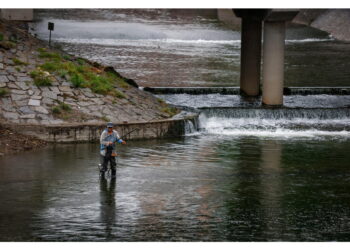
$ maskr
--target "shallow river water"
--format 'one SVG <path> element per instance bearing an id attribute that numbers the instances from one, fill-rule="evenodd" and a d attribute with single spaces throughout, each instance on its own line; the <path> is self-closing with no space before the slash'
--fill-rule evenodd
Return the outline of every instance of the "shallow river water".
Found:
<path id="1" fill-rule="evenodd" d="M 161 140 L 132 142 L 121 148 L 116 181 L 99 179 L 97 170 L 98 156 L 97 144 L 60 145 L 34 153 L 25 153 L 0 159 L 1 170 L 0 181 L 0 193 L 2 201 L 0 207 L 0 241 L 9 241 L 179 241 L 348 241 L 350 237 L 349 229 L 350 217 L 350 177 L 349 160 L 350 140 L 333 137 L 317 138 L 277 138 L 245 136 L 198 135 L 175 140 Z"/>

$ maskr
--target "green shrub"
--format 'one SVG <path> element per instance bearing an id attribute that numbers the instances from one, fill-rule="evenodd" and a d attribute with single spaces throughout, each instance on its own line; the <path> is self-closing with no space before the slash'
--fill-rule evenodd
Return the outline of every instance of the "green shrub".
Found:
<path id="1" fill-rule="evenodd" d="M 68 104 L 61 102 L 59 106 L 62 110 L 67 111 L 68 111 L 68 112 L 72 110 L 71 106 Z"/>
<path id="2" fill-rule="evenodd" d="M 74 87 L 78 88 L 79 87 L 83 87 L 84 79 L 81 74 L 78 73 L 74 73 L 71 77 L 71 79 L 70 79 Z"/>
<path id="3" fill-rule="evenodd" d="M 60 107 L 56 106 L 55 105 L 52 109 L 52 112 L 55 114 L 61 114 L 61 110 Z"/>
<path id="4" fill-rule="evenodd" d="M 4 40 L 4 36 L 1 32 L 0 34 L 0 41 L 3 41 Z"/>
<path id="5" fill-rule="evenodd" d="M 46 62 L 40 66 L 41 69 L 42 67 L 42 69 L 50 72 L 54 72 L 60 68 L 60 67 L 59 63 L 53 62 Z"/>
<path id="6" fill-rule="evenodd" d="M 58 75 L 63 78 L 64 76 L 65 78 L 67 74 L 68 76 L 68 71 L 64 69 L 61 69 L 57 70 Z"/>
<path id="7" fill-rule="evenodd" d="M 62 59 L 60 55 L 61 54 L 56 53 L 52 53 L 45 51 L 47 50 L 42 50 L 40 51 L 39 52 L 39 57 L 42 58 L 53 59 L 60 60 Z"/>
<path id="8" fill-rule="evenodd" d="M 5 88 L 0 88 L 0 97 L 7 96 L 5 95 L 9 94 L 9 90 Z"/>
<path id="9" fill-rule="evenodd" d="M 17 65 L 28 65 L 28 63 L 24 62 L 19 59 L 15 58 L 12 59 L 16 66 Z"/>
<path id="10" fill-rule="evenodd" d="M 33 79 L 36 86 L 50 86 L 52 85 L 52 81 L 51 81 L 50 77 L 45 75 L 44 72 L 36 70 L 31 72 L 30 71 L 30 75 Z"/>
<path id="11" fill-rule="evenodd" d="M 173 107 L 163 107 L 161 110 L 161 111 L 166 113 L 170 115 L 170 116 L 174 116 L 173 115 L 177 114 L 178 111 L 177 108 Z"/>
<path id="12" fill-rule="evenodd" d="M 71 60 L 71 57 L 68 55 L 64 55 L 61 57 L 65 60 Z"/>
<path id="13" fill-rule="evenodd" d="M 79 58 L 76 60 L 79 65 L 84 65 L 85 64 L 85 60 L 83 58 Z"/>

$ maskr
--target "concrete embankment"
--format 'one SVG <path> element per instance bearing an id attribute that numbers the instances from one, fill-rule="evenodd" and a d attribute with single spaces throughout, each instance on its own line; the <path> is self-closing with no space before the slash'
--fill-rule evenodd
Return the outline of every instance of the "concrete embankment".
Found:
<path id="1" fill-rule="evenodd" d="M 29 136 L 33 136 L 44 141 L 57 143 L 80 142 L 95 142 L 99 140 L 101 133 L 105 128 L 105 123 L 79 123 L 75 124 L 44 125 L 12 124 L 11 126 L 14 131 L 21 131 L 21 133 Z M 164 138 L 170 138 L 182 136 L 186 133 L 187 127 L 187 123 L 197 124 L 198 114 L 191 113 L 178 116 L 176 118 L 152 121 L 144 122 L 120 123 L 115 123 L 115 128 L 123 139 L 130 140 Z"/>

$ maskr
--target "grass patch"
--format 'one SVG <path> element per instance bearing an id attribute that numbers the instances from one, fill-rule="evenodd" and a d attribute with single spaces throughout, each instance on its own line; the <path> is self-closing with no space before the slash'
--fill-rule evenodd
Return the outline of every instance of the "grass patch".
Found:
<path id="1" fill-rule="evenodd" d="M 49 52 L 44 48 L 40 48 L 37 50 L 39 53 L 39 57 L 42 58 L 53 59 L 58 60 L 58 61 L 62 59 L 60 54 L 51 52 Z"/>
<path id="2" fill-rule="evenodd" d="M 61 114 L 61 110 L 60 107 L 56 106 L 55 105 L 52 109 L 52 113 L 57 115 L 60 114 Z"/>
<path id="3" fill-rule="evenodd" d="M 56 115 L 62 115 L 63 120 L 64 119 L 68 119 L 70 117 L 66 114 L 72 111 L 72 109 L 70 105 L 62 102 L 60 102 L 59 105 L 53 106 L 52 109 L 52 113 Z"/>
<path id="4" fill-rule="evenodd" d="M 178 113 L 178 109 L 174 107 L 164 107 L 160 110 L 163 112 L 167 113 L 168 115 L 173 116 Z"/>
<path id="5" fill-rule="evenodd" d="M 12 60 L 15 64 L 16 65 L 28 65 L 28 63 L 24 62 L 17 58 L 13 58 Z"/>
<path id="6" fill-rule="evenodd" d="M 0 97 L 1 97 L 5 96 L 9 94 L 9 90 L 5 88 L 0 88 Z"/>
<path id="7" fill-rule="evenodd" d="M 78 58 L 74 61 L 68 61 L 72 58 L 67 55 L 62 56 L 56 53 L 52 53 L 48 52 L 45 48 L 38 49 L 39 57 L 46 59 L 45 63 L 39 66 L 44 70 L 58 75 L 67 79 L 71 82 L 74 87 L 79 88 L 89 88 L 95 93 L 105 95 L 109 95 L 113 96 L 117 98 L 124 98 L 127 96 L 120 91 L 116 89 L 117 86 L 123 88 L 130 88 L 129 84 L 125 80 L 118 76 L 109 72 L 104 72 L 97 68 L 87 63 L 85 59 L 81 58 Z"/>
<path id="8" fill-rule="evenodd" d="M 52 84 L 52 82 L 49 76 L 46 75 L 43 71 L 35 70 L 31 72 L 30 71 L 30 75 L 33 79 L 36 86 L 51 86 Z"/>
<path id="9" fill-rule="evenodd" d="M 79 87 L 83 87 L 84 79 L 81 74 L 78 73 L 74 73 L 71 77 L 71 79 L 70 79 L 74 87 L 78 88 Z"/>
<path id="10" fill-rule="evenodd" d="M 52 72 L 58 70 L 60 68 L 59 63 L 55 62 L 46 62 L 40 66 L 40 68 L 46 71 Z"/>
<path id="11" fill-rule="evenodd" d="M 68 112 L 72 110 L 71 106 L 68 104 L 61 102 L 59 105 L 59 107 L 63 110 Z"/>
<path id="12" fill-rule="evenodd" d="M 162 105 L 165 105 L 166 104 L 164 100 L 160 98 L 157 98 L 158 103 Z"/>

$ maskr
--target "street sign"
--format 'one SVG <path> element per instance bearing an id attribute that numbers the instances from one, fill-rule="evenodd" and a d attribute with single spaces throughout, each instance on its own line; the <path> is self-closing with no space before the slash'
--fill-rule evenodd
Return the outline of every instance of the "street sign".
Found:
<path id="1" fill-rule="evenodd" d="M 48 22 L 48 30 L 53 31 L 54 29 L 54 23 L 50 22 Z"/>

